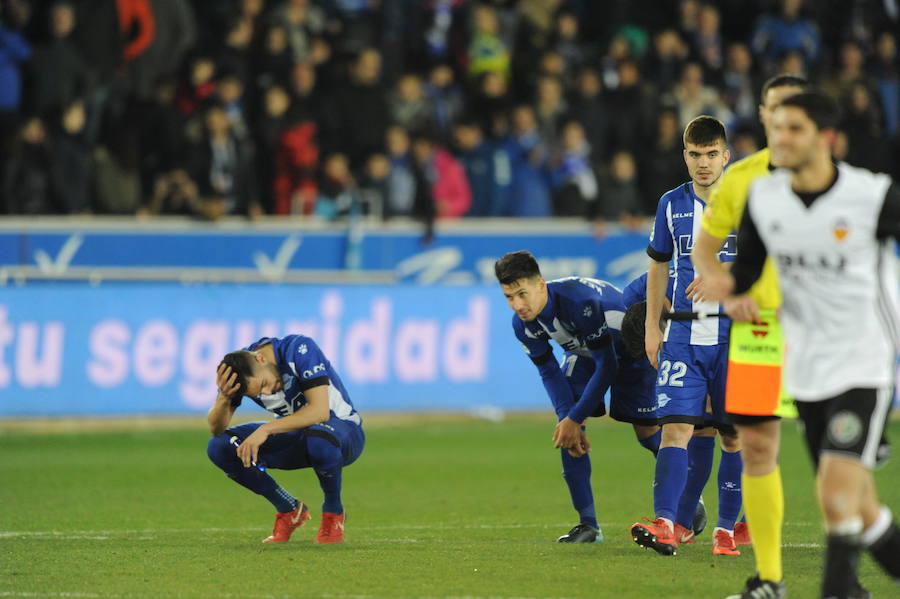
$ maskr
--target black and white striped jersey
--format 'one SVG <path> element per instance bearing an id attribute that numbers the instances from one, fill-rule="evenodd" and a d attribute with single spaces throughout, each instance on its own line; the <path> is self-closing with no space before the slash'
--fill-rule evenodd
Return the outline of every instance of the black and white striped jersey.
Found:
<path id="1" fill-rule="evenodd" d="M 773 256 L 783 297 L 781 318 L 786 338 L 785 381 L 788 391 L 799 401 L 816 401 L 830 398 L 849 389 L 893 386 L 900 329 L 898 314 L 898 282 L 895 240 L 900 234 L 900 188 L 887 176 L 839 163 L 832 184 L 822 192 L 801 195 L 791 189 L 791 172 L 781 170 L 755 181 L 749 190 L 748 204 L 738 234 L 738 255 L 734 270 L 736 293 L 744 293 L 759 275 L 766 256 Z"/>

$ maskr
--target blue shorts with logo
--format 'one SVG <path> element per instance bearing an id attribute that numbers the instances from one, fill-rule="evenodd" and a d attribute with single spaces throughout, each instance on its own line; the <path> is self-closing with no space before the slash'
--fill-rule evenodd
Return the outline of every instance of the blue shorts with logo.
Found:
<path id="1" fill-rule="evenodd" d="M 724 409 L 728 356 L 728 344 L 705 346 L 665 342 L 662 347 L 656 384 L 657 415 L 660 423 L 677 422 L 701 425 L 711 417 L 706 412 L 706 399 L 709 394 L 712 413 L 712 423 L 728 424 Z"/>
<path id="2" fill-rule="evenodd" d="M 619 360 L 619 368 L 617 376 L 610 389 L 609 417 L 619 421 L 648 426 L 657 425 L 656 403 L 654 399 L 656 372 L 646 359 L 633 361 L 629 360 Z M 561 366 L 576 399 L 580 396 L 595 370 L 595 361 L 591 358 L 567 352 Z M 607 412 L 602 402 L 593 416 L 602 416 Z"/>
<path id="3" fill-rule="evenodd" d="M 343 467 L 353 463 L 361 454 L 365 444 L 365 436 L 361 425 L 338 418 L 333 413 L 328 421 L 299 430 L 270 435 L 260 448 L 258 463 L 267 468 L 290 470 L 310 467 L 305 440 L 310 437 L 320 437 L 340 448 L 343 459 Z M 241 443 L 265 422 L 253 422 L 226 428 L 226 433 L 237 436 Z"/>

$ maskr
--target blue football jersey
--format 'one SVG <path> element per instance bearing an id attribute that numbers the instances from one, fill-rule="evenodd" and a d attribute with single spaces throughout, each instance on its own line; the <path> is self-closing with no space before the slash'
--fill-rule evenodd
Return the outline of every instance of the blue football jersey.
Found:
<path id="1" fill-rule="evenodd" d="M 690 258 L 695 238 L 700 233 L 703 211 L 706 205 L 694 192 L 693 182 L 688 182 L 664 194 L 659 201 L 654 226 L 651 232 L 647 253 L 653 259 L 659 262 L 672 261 L 674 276 L 672 299 L 674 311 L 720 311 L 720 305 L 712 302 L 698 302 L 686 297 L 685 289 L 696 277 Z M 727 342 L 730 322 L 726 317 L 687 321 L 669 321 L 663 339 L 668 342 L 697 345 L 714 345 Z M 736 255 L 736 236 L 732 234 L 727 239 L 719 253 L 719 259 L 724 262 L 733 261 Z"/>
<path id="2" fill-rule="evenodd" d="M 579 277 L 570 277 L 547 282 L 548 302 L 534 321 L 526 322 L 514 315 L 512 321 L 515 334 L 531 358 L 537 358 L 552 350 L 550 343 L 551 338 L 566 351 L 587 357 L 591 355 L 590 350 L 606 341 L 607 334 L 614 343 L 621 343 L 621 325 L 625 310 L 622 300 L 622 292 L 610 283 L 595 279 Z"/>
<path id="3" fill-rule="evenodd" d="M 646 284 L 648 273 L 646 272 L 630 282 L 623 290 L 623 303 L 626 310 L 635 304 L 646 300 Z M 668 282 L 666 290 L 666 296 L 671 302 L 674 282 L 675 280 L 674 271 L 670 270 Z"/>
<path id="4" fill-rule="evenodd" d="M 276 358 L 276 366 L 282 378 L 283 389 L 271 395 L 264 395 L 250 398 L 265 409 L 280 417 L 291 415 L 308 403 L 303 392 L 315 386 L 328 385 L 329 408 L 334 417 L 361 425 L 361 417 L 356 411 L 339 376 L 317 344 L 311 338 L 301 335 L 289 335 L 282 338 L 263 338 L 244 349 L 252 351 L 266 344 L 271 344 Z"/>

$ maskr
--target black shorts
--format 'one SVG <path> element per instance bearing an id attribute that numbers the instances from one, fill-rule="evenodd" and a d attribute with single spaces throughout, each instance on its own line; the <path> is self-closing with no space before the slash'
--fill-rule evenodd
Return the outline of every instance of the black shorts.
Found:
<path id="1" fill-rule="evenodd" d="M 703 426 L 712 426 L 718 431 L 720 435 L 724 436 L 733 437 L 737 437 L 737 431 L 733 424 L 726 423 L 714 421 L 706 421 Z"/>
<path id="2" fill-rule="evenodd" d="M 806 443 L 813 462 L 818 466 L 820 456 L 824 453 L 837 454 L 856 459 L 870 469 L 876 466 L 888 415 L 893 399 L 893 388 L 854 388 L 832 398 L 811 402 L 795 401 L 803 425 Z"/>
<path id="3" fill-rule="evenodd" d="M 747 426 L 751 426 L 775 420 L 780 420 L 781 416 L 769 415 L 762 416 L 758 415 L 748 415 L 736 414 L 728 412 L 726 415 L 731 422 L 736 425 Z"/>

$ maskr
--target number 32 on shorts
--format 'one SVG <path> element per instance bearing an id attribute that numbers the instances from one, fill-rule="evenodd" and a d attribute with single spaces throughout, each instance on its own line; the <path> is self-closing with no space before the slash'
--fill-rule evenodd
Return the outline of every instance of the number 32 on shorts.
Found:
<path id="1" fill-rule="evenodd" d="M 683 387 L 683 383 L 682 379 L 686 373 L 687 367 L 685 363 L 680 361 L 671 362 L 667 360 L 660 362 L 658 374 L 657 385 L 662 386 Z"/>

